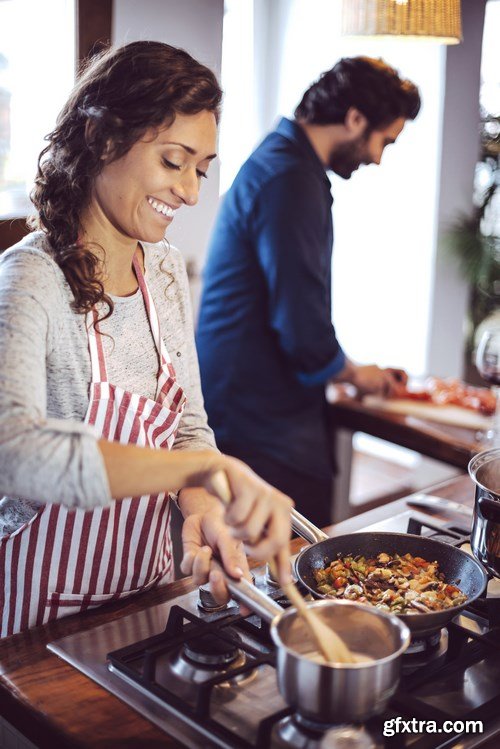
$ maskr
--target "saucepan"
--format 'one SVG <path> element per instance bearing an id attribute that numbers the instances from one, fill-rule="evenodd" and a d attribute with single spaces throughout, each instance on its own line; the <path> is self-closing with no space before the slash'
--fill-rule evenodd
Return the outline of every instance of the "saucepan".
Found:
<path id="1" fill-rule="evenodd" d="M 480 452 L 469 463 L 469 474 L 475 484 L 475 501 L 471 539 L 471 548 L 476 558 L 493 576 L 500 577 L 500 447 Z"/>
<path id="2" fill-rule="evenodd" d="M 338 633 L 352 651 L 368 657 L 368 662 L 349 664 L 331 664 L 315 660 L 316 647 L 303 620 L 293 608 L 284 610 L 255 586 L 244 579 L 237 581 L 225 576 L 231 595 L 270 623 L 270 632 L 277 649 L 277 673 L 279 690 L 287 704 L 312 720 L 330 723 L 361 722 L 383 711 L 398 685 L 401 657 L 411 641 L 408 627 L 395 616 L 369 607 L 344 601 L 315 601 L 308 603 L 322 619 Z"/>
<path id="3" fill-rule="evenodd" d="M 292 524 L 294 531 L 312 544 L 301 551 L 295 560 L 295 571 L 297 579 L 317 598 L 331 599 L 318 591 L 314 573 L 316 569 L 324 567 L 339 556 L 360 555 L 367 557 L 375 557 L 381 552 L 403 555 L 409 553 L 432 562 L 438 562 L 440 572 L 444 574 L 446 582 L 457 585 L 467 598 L 464 604 L 437 612 L 397 615 L 409 628 L 414 638 L 428 637 L 447 625 L 457 614 L 463 608 L 482 595 L 489 579 L 481 564 L 469 554 L 449 544 L 413 534 L 378 532 L 360 532 L 330 538 L 299 513 L 293 510 Z"/>

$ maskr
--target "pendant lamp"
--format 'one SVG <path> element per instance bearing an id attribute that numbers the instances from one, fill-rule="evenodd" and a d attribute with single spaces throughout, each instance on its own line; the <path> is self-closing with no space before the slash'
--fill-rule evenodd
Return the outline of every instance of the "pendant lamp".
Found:
<path id="1" fill-rule="evenodd" d="M 354 36 L 416 39 L 437 41 L 442 44 L 457 44 L 462 40 L 461 23 L 460 0 L 343 0 L 342 13 L 342 31 L 344 35 Z"/>

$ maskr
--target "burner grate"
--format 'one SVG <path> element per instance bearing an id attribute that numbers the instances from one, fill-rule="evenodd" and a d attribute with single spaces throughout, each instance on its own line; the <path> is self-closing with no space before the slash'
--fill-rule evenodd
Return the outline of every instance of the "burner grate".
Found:
<path id="1" fill-rule="evenodd" d="M 221 722 L 217 706 L 220 693 L 217 688 L 237 676 L 248 674 L 260 667 L 275 669 L 275 655 L 268 625 L 255 615 L 243 619 L 233 606 L 224 611 L 197 615 L 174 604 L 163 633 L 108 654 L 108 660 L 114 671 L 122 674 L 144 692 L 152 694 L 159 703 L 205 738 L 204 746 L 217 746 L 229 749 L 270 749 L 276 746 L 276 732 L 282 720 L 294 717 L 294 711 L 287 707 L 276 709 L 277 703 L 254 724 L 251 735 L 246 735 L 240 725 L 230 726 Z M 494 627 L 487 617 L 490 601 L 485 598 L 461 611 L 447 628 L 448 645 L 437 658 L 425 662 L 415 670 L 404 672 L 398 689 L 385 713 L 370 720 L 365 727 L 380 747 L 389 748 L 397 745 L 399 749 L 443 749 L 456 744 L 459 735 L 411 735 L 388 739 L 383 736 L 383 722 L 397 716 L 408 719 L 442 722 L 446 720 L 471 720 L 496 721 L 500 701 L 500 627 Z M 168 683 L 160 683 L 156 677 L 158 663 L 165 655 L 207 636 L 221 638 L 221 651 L 234 646 L 244 651 L 246 662 L 228 671 L 218 671 L 196 686 L 192 701 L 183 700 Z M 457 547 L 470 541 L 466 531 L 456 525 L 442 526 L 426 520 L 411 518 L 408 527 L 408 532 L 445 541 Z M 284 603 L 281 591 L 277 590 L 270 594 L 274 600 Z M 261 683 L 254 681 L 254 694 L 258 695 Z"/>
<path id="2" fill-rule="evenodd" d="M 255 671 L 259 666 L 268 665 L 275 669 L 275 657 L 268 629 L 257 616 L 245 620 L 239 615 L 215 614 L 203 619 L 175 604 L 171 610 L 165 631 L 160 634 L 109 653 L 107 658 L 114 671 L 118 671 L 145 691 L 153 695 L 192 725 L 199 727 L 201 723 L 208 733 L 220 741 L 218 745 L 232 747 L 236 749 L 258 749 L 270 746 L 270 739 L 274 724 L 290 713 L 290 709 L 276 713 L 261 721 L 255 742 L 250 742 L 211 718 L 212 692 L 218 686 Z M 196 696 L 193 705 L 183 700 L 163 683 L 159 683 L 156 676 L 159 659 L 178 648 L 207 636 L 220 639 L 244 652 L 246 656 L 245 664 L 231 670 L 216 673 L 205 681 L 196 685 Z M 263 646 L 255 647 L 230 630 L 236 623 L 239 629 L 257 634 Z"/>

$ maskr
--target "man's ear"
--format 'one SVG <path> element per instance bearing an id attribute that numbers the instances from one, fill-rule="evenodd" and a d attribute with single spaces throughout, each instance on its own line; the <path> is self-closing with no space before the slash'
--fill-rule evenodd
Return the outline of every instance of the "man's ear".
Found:
<path id="1" fill-rule="evenodd" d="M 355 107 L 350 107 L 347 111 L 345 116 L 344 125 L 349 135 L 354 139 L 361 135 L 365 132 L 368 122 L 366 116 Z"/>

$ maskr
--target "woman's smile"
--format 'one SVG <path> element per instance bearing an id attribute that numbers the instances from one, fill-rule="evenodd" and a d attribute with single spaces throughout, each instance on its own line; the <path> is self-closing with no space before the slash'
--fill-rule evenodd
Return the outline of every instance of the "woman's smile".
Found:
<path id="1" fill-rule="evenodd" d="M 147 201 L 154 211 L 159 218 L 165 223 L 170 223 L 174 217 L 174 210 L 176 210 L 169 205 L 151 196 L 147 196 Z"/>

